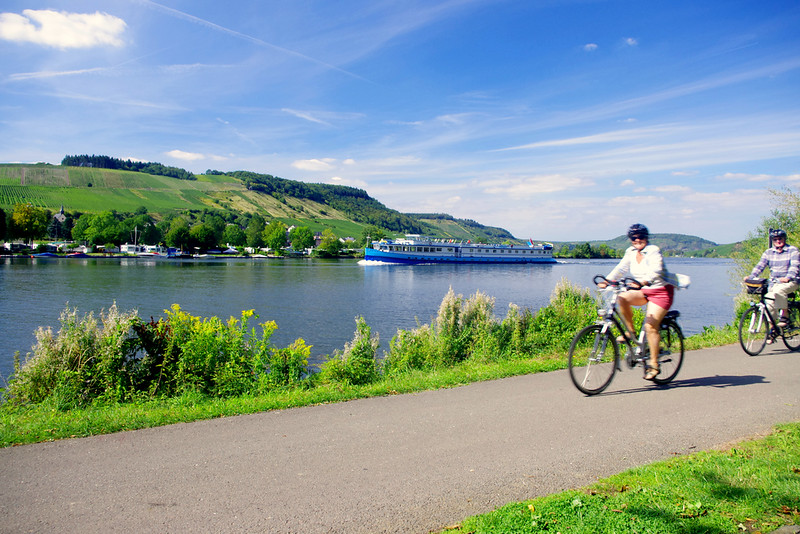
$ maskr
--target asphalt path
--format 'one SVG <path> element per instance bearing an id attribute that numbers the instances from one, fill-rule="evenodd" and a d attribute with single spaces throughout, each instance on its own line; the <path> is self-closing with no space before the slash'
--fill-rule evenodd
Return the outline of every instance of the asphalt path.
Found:
<path id="1" fill-rule="evenodd" d="M 659 388 L 641 379 L 641 371 L 624 369 L 602 396 L 585 397 L 573 387 L 565 371 L 515 377 L 444 390 L 353 401 L 10 448 L 0 449 L 0 532 L 184 532 L 357 533 L 437 531 L 468 516 L 493 510 L 501 505 L 582 486 L 631 467 L 701 450 L 724 447 L 740 440 L 768 433 L 776 423 L 800 420 L 800 356 L 776 344 L 759 357 L 749 357 L 736 345 L 687 353 L 683 368 L 672 386 Z"/>

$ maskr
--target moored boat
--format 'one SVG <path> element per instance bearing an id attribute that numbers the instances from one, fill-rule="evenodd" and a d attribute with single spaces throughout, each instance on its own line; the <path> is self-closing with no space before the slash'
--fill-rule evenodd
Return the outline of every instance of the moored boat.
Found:
<path id="1" fill-rule="evenodd" d="M 553 245 L 548 243 L 535 244 L 531 241 L 528 245 L 483 244 L 437 239 L 416 235 L 407 235 L 402 239 L 374 241 L 372 245 L 365 248 L 365 261 L 412 264 L 431 263 L 555 263 L 553 256 Z"/>

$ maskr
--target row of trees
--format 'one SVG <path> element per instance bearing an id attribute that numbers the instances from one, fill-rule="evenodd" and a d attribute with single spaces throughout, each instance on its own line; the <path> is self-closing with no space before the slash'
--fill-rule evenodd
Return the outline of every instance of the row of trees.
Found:
<path id="1" fill-rule="evenodd" d="M 594 247 L 587 242 L 573 247 L 565 244 L 555 253 L 555 257 L 566 258 L 592 259 L 615 258 L 621 257 L 620 252 L 604 244 Z"/>
<path id="2" fill-rule="evenodd" d="M 197 180 L 196 176 L 192 173 L 181 168 L 163 165 L 156 162 L 145 162 L 129 160 L 123 160 L 107 156 L 97 155 L 66 155 L 62 160 L 61 165 L 65 166 L 86 167 L 109 169 L 134 171 L 154 175 L 166 176 L 179 179 L 188 180 Z"/>
<path id="3" fill-rule="evenodd" d="M 12 212 L 7 213 L 0 209 L 0 239 L 22 239 L 28 242 L 38 238 L 69 239 L 95 246 L 115 247 L 125 243 L 163 244 L 183 250 L 209 250 L 228 245 L 236 247 L 269 248 L 273 250 L 283 250 L 289 245 L 296 250 L 303 250 L 315 246 L 316 237 L 309 227 L 294 227 L 290 232 L 282 221 L 275 219 L 268 221 L 258 214 L 239 215 L 209 210 L 170 215 L 159 221 L 155 220 L 143 206 L 132 213 L 119 213 L 113 210 L 96 213 L 65 212 L 62 221 L 50 211 L 27 204 L 16 204 Z M 321 251 L 331 255 L 339 254 L 343 244 L 331 229 L 326 229 L 322 234 Z M 377 228 L 371 234 L 382 236 Z"/>

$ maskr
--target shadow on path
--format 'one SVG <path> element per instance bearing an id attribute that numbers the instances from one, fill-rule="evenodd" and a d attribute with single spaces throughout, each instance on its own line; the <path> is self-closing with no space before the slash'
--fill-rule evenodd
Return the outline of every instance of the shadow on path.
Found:
<path id="1" fill-rule="evenodd" d="M 756 375 L 715 375 L 715 376 L 691 378 L 687 379 L 679 379 L 664 385 L 658 385 L 647 382 L 640 387 L 624 389 L 600 394 L 603 396 L 609 396 L 621 394 L 627 394 L 645 391 L 655 388 L 660 389 L 669 389 L 693 387 L 704 387 L 725 388 L 737 386 L 744 386 L 756 384 L 765 384 L 769 383 L 764 376 Z"/>

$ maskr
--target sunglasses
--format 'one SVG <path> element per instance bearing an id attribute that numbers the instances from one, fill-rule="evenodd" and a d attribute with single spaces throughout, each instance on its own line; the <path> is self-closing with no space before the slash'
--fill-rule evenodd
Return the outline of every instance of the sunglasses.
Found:
<path id="1" fill-rule="evenodd" d="M 646 240 L 646 238 L 644 236 L 640 235 L 635 235 L 630 238 L 631 241 L 643 240 L 642 241 Z"/>

